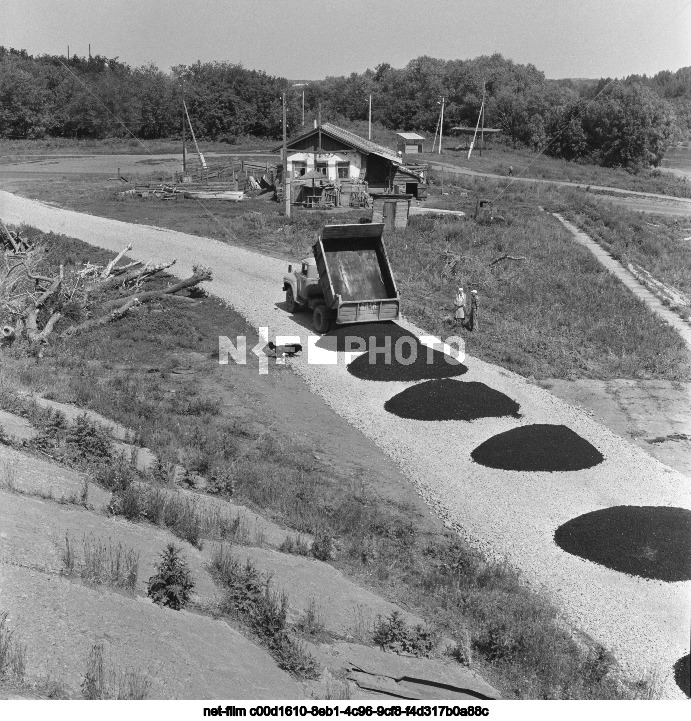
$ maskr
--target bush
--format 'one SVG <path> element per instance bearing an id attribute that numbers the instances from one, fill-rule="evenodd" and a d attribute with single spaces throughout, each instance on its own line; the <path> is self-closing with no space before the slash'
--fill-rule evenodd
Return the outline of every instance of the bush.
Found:
<path id="1" fill-rule="evenodd" d="M 190 602 L 191 592 L 195 585 L 185 560 L 180 556 L 181 550 L 171 543 L 161 555 L 161 560 L 157 567 L 157 573 L 149 579 L 147 593 L 157 605 L 166 606 L 174 610 L 180 610 Z"/>
<path id="2" fill-rule="evenodd" d="M 112 442 L 106 431 L 94 423 L 85 414 L 78 417 L 73 425 L 68 429 L 65 440 L 67 444 L 79 458 L 90 461 L 110 459 L 112 455 Z"/>
<path id="3" fill-rule="evenodd" d="M 284 592 L 276 592 L 271 589 L 270 578 L 261 573 L 249 559 L 244 565 L 232 554 L 227 546 L 219 546 L 214 551 L 212 558 L 212 568 L 219 580 L 226 588 L 226 595 L 221 609 L 241 619 L 259 636 L 269 649 L 278 663 L 279 667 L 304 679 L 313 679 L 319 676 L 319 668 L 317 662 L 290 633 L 287 627 L 288 598 Z"/>
<path id="4" fill-rule="evenodd" d="M 300 535 L 296 537 L 288 535 L 279 547 L 278 551 L 285 553 L 302 556 L 306 556 L 310 555 L 310 547 L 307 541 Z"/>
<path id="5" fill-rule="evenodd" d="M 333 537 L 323 532 L 319 532 L 314 541 L 311 548 L 311 555 L 318 560 L 324 561 L 328 561 L 332 559 L 334 550 L 334 546 Z"/>
<path id="6" fill-rule="evenodd" d="M 422 657 L 429 657 L 439 641 L 439 634 L 419 624 L 412 628 L 406 624 L 399 611 L 393 611 L 388 619 L 379 619 L 375 625 L 372 641 L 383 649 Z"/>

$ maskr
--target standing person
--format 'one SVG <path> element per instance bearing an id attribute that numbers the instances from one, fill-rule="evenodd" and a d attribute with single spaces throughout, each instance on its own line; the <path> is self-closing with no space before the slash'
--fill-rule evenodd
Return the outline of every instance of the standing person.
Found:
<path id="1" fill-rule="evenodd" d="M 508 171 L 508 176 L 511 177 L 513 176 L 513 167 L 514 166 L 510 165 Z"/>
<path id="2" fill-rule="evenodd" d="M 456 308 L 455 317 L 455 325 L 458 326 L 459 322 L 463 326 L 465 319 L 465 314 L 466 296 L 463 287 L 458 287 L 457 293 L 454 300 L 454 304 Z"/>

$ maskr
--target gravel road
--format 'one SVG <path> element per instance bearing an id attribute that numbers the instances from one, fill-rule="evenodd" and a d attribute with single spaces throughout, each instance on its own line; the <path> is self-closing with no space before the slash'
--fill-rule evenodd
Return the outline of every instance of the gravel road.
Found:
<path id="1" fill-rule="evenodd" d="M 688 652 L 691 617 L 691 581 L 665 582 L 630 576 L 561 551 L 553 539 L 557 527 L 583 514 L 613 506 L 670 506 L 691 510 L 691 494 L 687 479 L 593 421 L 584 411 L 571 407 L 529 381 L 498 367 L 467 356 L 468 372 L 459 380 L 481 382 L 519 403 L 522 417 L 480 418 L 473 421 L 423 421 L 398 417 L 384 410 L 385 402 L 414 383 L 360 380 L 347 371 L 342 354 L 316 348 L 330 364 L 308 363 L 317 357 L 308 339 L 307 316 L 290 316 L 282 307 L 281 277 L 286 270 L 285 262 L 206 238 L 85 215 L 0 192 L 0 216 L 7 223 L 28 223 L 44 230 L 64 233 L 115 252 L 132 242 L 131 256 L 143 260 L 177 258 L 176 273 L 184 277 L 198 261 L 213 268 L 214 278 L 207 289 L 243 314 L 255 326 L 268 329 L 268 335 L 300 336 L 307 352 L 288 363 L 333 409 L 385 450 L 409 477 L 430 506 L 469 541 L 493 557 L 504 558 L 520 569 L 526 582 L 548 594 L 563 610 L 565 618 L 612 650 L 629 671 L 642 675 L 652 670 L 662 675 L 665 697 L 684 698 L 673 679 L 672 666 Z M 470 454 L 480 444 L 499 433 L 530 424 L 563 424 L 593 445 L 604 457 L 604 462 L 584 470 L 554 473 L 498 470 L 473 463 Z M 405 328 L 421 336 L 424 331 L 404 322 Z M 234 372 L 231 360 L 226 372 Z"/>

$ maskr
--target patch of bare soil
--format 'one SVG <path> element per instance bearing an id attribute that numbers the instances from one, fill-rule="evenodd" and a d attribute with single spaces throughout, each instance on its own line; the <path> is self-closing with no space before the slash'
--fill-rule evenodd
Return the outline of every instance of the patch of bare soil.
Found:
<path id="1" fill-rule="evenodd" d="M 691 478 L 691 384 L 665 381 L 639 381 L 620 379 L 605 381 L 584 379 L 573 381 L 549 379 L 537 383 L 571 405 L 587 409 L 596 421 L 635 444 L 660 461 Z"/>

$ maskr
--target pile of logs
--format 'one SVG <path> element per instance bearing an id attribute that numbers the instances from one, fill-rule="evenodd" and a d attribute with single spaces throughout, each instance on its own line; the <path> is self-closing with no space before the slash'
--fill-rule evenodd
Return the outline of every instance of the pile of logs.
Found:
<path id="1" fill-rule="evenodd" d="M 128 244 L 106 267 L 89 263 L 65 271 L 62 265 L 49 277 L 38 271 L 45 266 L 46 253 L 40 242 L 30 242 L 16 233 L 11 233 L 2 224 L 0 231 L 4 239 L 0 258 L 0 311 L 3 321 L 0 337 L 0 347 L 11 347 L 17 342 L 25 341 L 34 355 L 41 357 L 55 326 L 64 316 L 65 309 L 69 307 L 68 317 L 79 317 L 81 321 L 60 329 L 59 338 L 67 338 L 119 319 L 134 309 L 153 300 L 176 299 L 189 300 L 189 296 L 176 294 L 213 278 L 210 269 L 199 266 L 194 267 L 192 276 L 184 280 L 174 282 L 163 288 L 147 289 L 145 284 L 175 264 L 176 260 L 155 264 L 136 261 L 119 265 L 132 246 Z"/>

